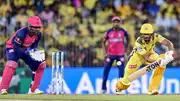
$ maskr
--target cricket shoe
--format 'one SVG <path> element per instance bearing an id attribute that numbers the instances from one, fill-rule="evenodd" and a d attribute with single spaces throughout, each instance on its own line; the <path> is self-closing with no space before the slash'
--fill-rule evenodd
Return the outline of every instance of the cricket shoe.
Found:
<path id="1" fill-rule="evenodd" d="M 159 94 L 158 90 L 155 89 L 153 90 L 147 93 L 150 95 L 158 95 Z"/>
<path id="2" fill-rule="evenodd" d="M 7 95 L 8 93 L 6 89 L 2 89 L 0 92 L 0 95 Z"/>
<path id="3" fill-rule="evenodd" d="M 121 93 L 121 91 L 117 89 L 116 88 L 115 93 L 116 95 L 120 95 Z"/>
<path id="4" fill-rule="evenodd" d="M 40 94 L 44 94 L 44 92 L 38 89 L 35 89 L 34 93 L 33 91 L 32 93 L 31 89 L 29 89 L 28 94 L 38 94 L 36 95 Z"/>
<path id="5" fill-rule="evenodd" d="M 100 94 L 107 94 L 107 91 L 105 90 L 101 90 Z"/>

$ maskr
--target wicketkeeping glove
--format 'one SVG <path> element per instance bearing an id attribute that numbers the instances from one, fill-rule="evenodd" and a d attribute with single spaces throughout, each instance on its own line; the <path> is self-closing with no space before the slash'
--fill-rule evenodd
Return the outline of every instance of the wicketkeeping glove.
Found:
<path id="1" fill-rule="evenodd" d="M 31 58 L 37 61 L 40 61 L 41 62 L 45 60 L 45 51 L 43 50 L 37 50 L 39 51 L 30 52 L 29 54 Z"/>

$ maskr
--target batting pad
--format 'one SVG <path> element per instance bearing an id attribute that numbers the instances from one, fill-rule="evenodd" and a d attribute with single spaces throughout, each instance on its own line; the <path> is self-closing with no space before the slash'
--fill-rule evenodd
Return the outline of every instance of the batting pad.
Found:
<path id="1" fill-rule="evenodd" d="M 164 74 L 165 68 L 165 66 L 161 67 L 157 67 L 154 71 L 152 75 L 151 81 L 149 87 L 148 91 L 150 92 L 155 89 L 158 90 L 159 87 Z"/>

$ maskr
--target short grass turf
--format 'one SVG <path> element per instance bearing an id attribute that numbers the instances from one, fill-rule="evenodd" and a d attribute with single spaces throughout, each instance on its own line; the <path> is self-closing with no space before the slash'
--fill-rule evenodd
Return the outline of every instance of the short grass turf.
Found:
<path id="1" fill-rule="evenodd" d="M 0 95 L 0 101 L 33 101 L 51 101 L 55 100 L 60 101 L 180 101 L 180 95 L 154 95 L 156 96 L 148 95 L 73 95 L 69 94 L 61 95 L 34 95 L 18 94 L 10 94 L 8 95 Z"/>

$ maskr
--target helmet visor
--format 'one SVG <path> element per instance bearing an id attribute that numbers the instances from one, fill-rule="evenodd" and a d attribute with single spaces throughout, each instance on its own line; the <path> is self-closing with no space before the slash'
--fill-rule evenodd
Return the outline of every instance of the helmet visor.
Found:
<path id="1" fill-rule="evenodd" d="M 33 35 L 37 35 L 40 31 L 41 27 L 37 26 L 30 26 L 30 34 Z"/>

